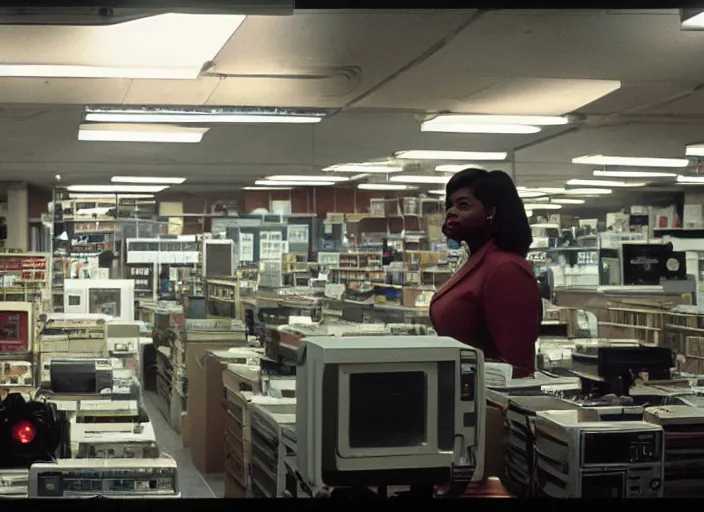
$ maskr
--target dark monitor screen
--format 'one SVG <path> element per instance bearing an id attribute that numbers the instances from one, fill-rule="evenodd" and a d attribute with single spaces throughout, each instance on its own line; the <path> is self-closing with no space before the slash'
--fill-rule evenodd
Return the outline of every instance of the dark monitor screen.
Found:
<path id="1" fill-rule="evenodd" d="M 73 362 L 69 363 L 57 362 L 51 363 L 50 376 L 51 389 L 54 393 L 83 394 L 95 393 L 97 386 L 95 364 L 94 362 L 79 363 Z"/>
<path id="2" fill-rule="evenodd" d="M 350 373 L 349 390 L 349 447 L 354 448 L 379 448 L 419 446 L 427 441 L 426 415 L 427 405 L 427 377 L 424 372 L 416 371 L 404 372 L 360 373 Z"/>

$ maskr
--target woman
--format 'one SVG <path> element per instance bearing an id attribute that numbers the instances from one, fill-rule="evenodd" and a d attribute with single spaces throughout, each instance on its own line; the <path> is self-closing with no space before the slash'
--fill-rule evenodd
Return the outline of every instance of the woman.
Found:
<path id="1" fill-rule="evenodd" d="M 488 172 L 480 169 L 467 169 L 454 175 L 446 186 L 446 219 L 442 231 L 449 239 L 466 243 L 470 251 L 470 257 L 451 279 L 436 292 L 430 304 L 430 319 L 438 335 L 451 337 L 483 351 L 485 359 L 505 362 L 512 365 L 514 378 L 532 376 L 535 363 L 535 346 L 542 318 L 542 302 L 532 267 L 525 259 L 532 240 L 531 231 L 522 202 L 510 177 L 501 171 Z"/>

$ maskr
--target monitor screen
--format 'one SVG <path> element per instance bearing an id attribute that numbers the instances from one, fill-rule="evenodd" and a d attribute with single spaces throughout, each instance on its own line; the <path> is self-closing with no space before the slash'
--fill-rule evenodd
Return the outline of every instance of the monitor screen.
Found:
<path id="1" fill-rule="evenodd" d="M 116 288 L 111 289 L 109 288 L 96 288 L 89 290 L 89 313 L 111 315 L 109 316 L 121 316 L 121 290 Z"/>
<path id="2" fill-rule="evenodd" d="M 24 352 L 28 351 L 28 313 L 19 311 L 0 311 L 0 353 L 7 352 Z"/>
<path id="3" fill-rule="evenodd" d="M 97 384 L 96 370 L 94 361 L 65 363 L 58 361 L 53 361 L 50 368 L 50 379 L 52 391 L 56 393 L 81 393 L 90 394 L 96 392 Z"/>
<path id="4" fill-rule="evenodd" d="M 427 441 L 427 423 L 426 419 L 427 401 L 427 374 L 421 371 L 405 371 L 407 372 L 351 373 L 349 379 L 349 446 L 353 449 L 420 446 Z"/>

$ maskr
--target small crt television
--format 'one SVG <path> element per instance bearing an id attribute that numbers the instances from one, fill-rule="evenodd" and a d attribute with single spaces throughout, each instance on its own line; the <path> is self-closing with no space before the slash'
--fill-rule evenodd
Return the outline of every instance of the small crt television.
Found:
<path id="1" fill-rule="evenodd" d="M 298 468 L 304 480 L 315 486 L 398 485 L 417 485 L 480 480 L 483 474 L 485 413 L 484 367 L 482 352 L 449 338 L 432 336 L 308 337 L 298 350 L 296 428 Z"/>
<path id="2" fill-rule="evenodd" d="M 33 311 L 34 307 L 33 303 L 27 302 L 2 302 L 0 305 L 0 357 L 5 356 L 15 356 L 19 354 L 25 354 L 32 351 L 33 325 Z"/>

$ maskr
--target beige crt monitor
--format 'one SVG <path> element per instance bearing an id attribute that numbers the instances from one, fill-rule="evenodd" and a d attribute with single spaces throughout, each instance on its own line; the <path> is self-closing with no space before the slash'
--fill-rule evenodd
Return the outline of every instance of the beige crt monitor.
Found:
<path id="1" fill-rule="evenodd" d="M 297 405 L 296 416 L 297 457 L 299 469 L 304 480 L 313 486 L 400 485 L 415 483 L 445 483 L 453 480 L 474 481 L 481 479 L 484 465 L 485 409 L 484 364 L 482 352 L 449 338 L 432 336 L 391 336 L 387 337 L 309 337 L 300 348 L 296 382 Z"/>

